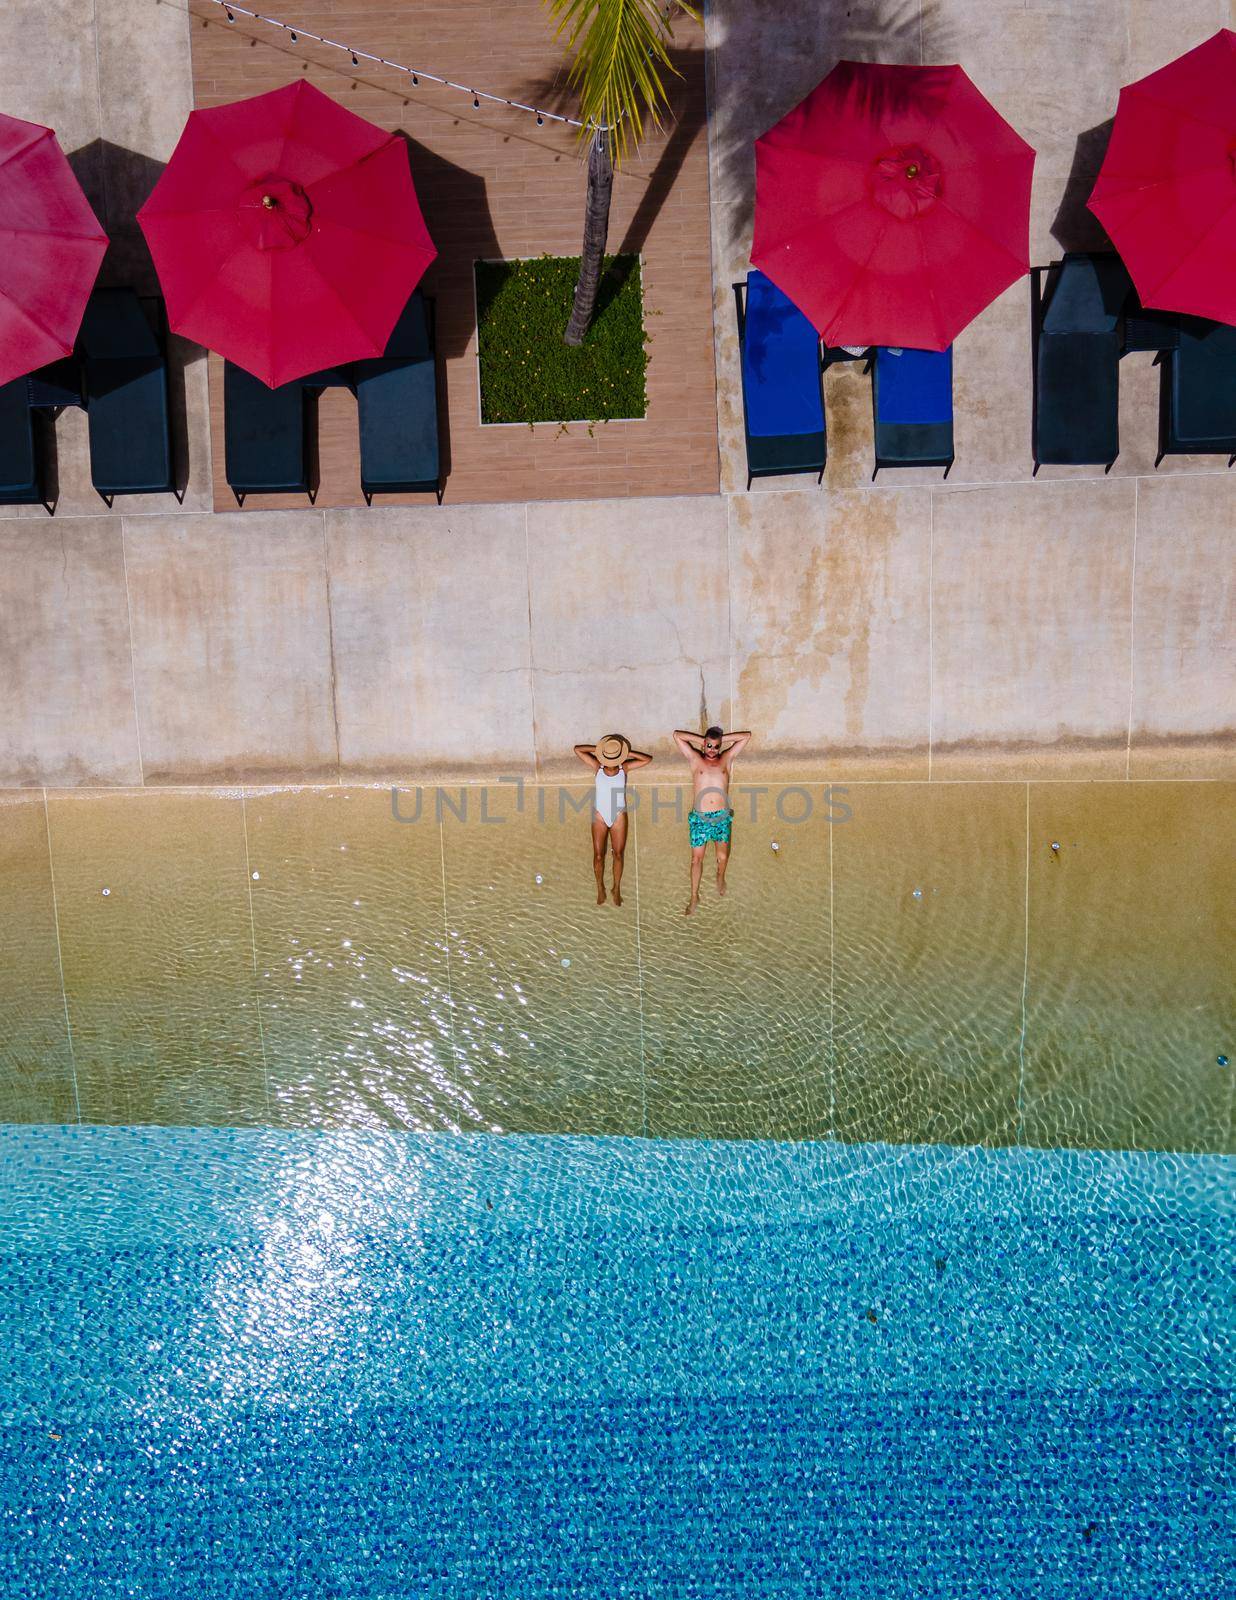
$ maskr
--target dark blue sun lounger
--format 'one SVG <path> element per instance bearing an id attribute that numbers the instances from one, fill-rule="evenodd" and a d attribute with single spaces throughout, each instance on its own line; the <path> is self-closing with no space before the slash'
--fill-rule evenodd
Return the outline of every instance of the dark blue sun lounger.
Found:
<path id="1" fill-rule="evenodd" d="M 1168 454 L 1223 454 L 1229 456 L 1229 467 L 1236 458 L 1236 327 L 1182 319 L 1178 345 L 1161 356 L 1159 451 L 1155 466 Z"/>
<path id="2" fill-rule="evenodd" d="M 273 389 L 240 367 L 225 361 L 224 385 L 225 415 L 225 473 L 239 506 L 250 493 L 306 493 L 312 502 L 315 496 L 309 480 L 310 454 L 305 390 L 300 381 L 293 381 Z"/>
<path id="3" fill-rule="evenodd" d="M 128 288 L 96 290 L 88 301 L 79 338 L 83 369 L 93 487 L 110 507 L 115 495 L 169 492 L 174 488 L 169 420 L 168 379 L 165 351 L 145 315 L 136 292 Z"/>
<path id="4" fill-rule="evenodd" d="M 1032 326 L 1034 365 L 1033 457 L 1035 473 L 1041 464 L 1102 465 L 1109 471 L 1119 452 L 1119 361 L 1122 347 L 1120 321 L 1132 286 L 1125 266 L 1114 254 L 1069 253 L 1050 271 L 1044 287 L 1042 268 L 1033 273 Z"/>
<path id="5" fill-rule="evenodd" d="M 28 378 L 22 377 L 0 386 L 0 505 L 47 505 L 45 462 L 29 401 Z"/>
<path id="6" fill-rule="evenodd" d="M 821 480 L 826 462 L 826 430 L 818 333 L 804 315 L 761 271 L 750 271 L 745 285 L 735 284 L 749 488 L 754 478 L 813 472 Z"/>
<path id="7" fill-rule="evenodd" d="M 943 467 L 946 478 L 954 459 L 952 372 L 952 346 L 942 352 L 877 347 L 874 354 L 872 383 L 875 455 L 872 480 L 882 467 Z"/>
<path id="8" fill-rule="evenodd" d="M 433 309 L 418 289 L 413 293 L 389 339 L 383 357 L 357 361 L 353 367 L 359 422 L 361 485 L 367 504 L 376 493 L 434 492 L 442 500 Z"/>

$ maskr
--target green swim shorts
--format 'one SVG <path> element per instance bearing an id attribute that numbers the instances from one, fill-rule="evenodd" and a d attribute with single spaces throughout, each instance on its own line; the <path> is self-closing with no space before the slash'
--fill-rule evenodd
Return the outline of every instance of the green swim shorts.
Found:
<path id="1" fill-rule="evenodd" d="M 731 838 L 732 810 L 720 810 L 700 813 L 692 809 L 688 816 L 688 822 L 691 848 L 698 848 L 710 842 L 729 843 Z"/>

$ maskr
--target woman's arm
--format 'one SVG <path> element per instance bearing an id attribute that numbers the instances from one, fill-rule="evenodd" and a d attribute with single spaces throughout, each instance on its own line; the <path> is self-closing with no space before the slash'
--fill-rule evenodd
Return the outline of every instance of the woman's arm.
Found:
<path id="1" fill-rule="evenodd" d="M 573 748 L 578 759 L 594 771 L 599 769 L 600 763 L 595 755 L 591 746 L 577 743 Z"/>
<path id="2" fill-rule="evenodd" d="M 632 751 L 622 764 L 627 768 L 635 768 L 644 766 L 650 763 L 653 759 L 652 755 L 642 752 Z"/>

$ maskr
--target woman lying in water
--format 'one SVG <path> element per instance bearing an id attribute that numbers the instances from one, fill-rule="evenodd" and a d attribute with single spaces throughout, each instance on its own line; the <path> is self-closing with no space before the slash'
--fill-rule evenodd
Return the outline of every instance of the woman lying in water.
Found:
<path id="1" fill-rule="evenodd" d="M 615 906 L 622 906 L 621 886 L 628 821 L 626 810 L 626 771 L 646 765 L 653 759 L 650 755 L 633 751 L 628 740 L 618 734 L 608 734 L 594 745 L 576 744 L 573 749 L 577 757 L 595 772 L 594 806 L 590 815 L 593 850 L 593 866 L 597 890 L 597 905 L 606 903 L 604 872 L 607 844 L 613 847 L 612 895 Z"/>

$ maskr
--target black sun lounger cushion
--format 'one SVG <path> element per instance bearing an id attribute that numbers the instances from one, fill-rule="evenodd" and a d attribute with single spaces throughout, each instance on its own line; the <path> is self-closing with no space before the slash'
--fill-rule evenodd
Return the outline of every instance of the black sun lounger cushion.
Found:
<path id="1" fill-rule="evenodd" d="M 301 384 L 297 380 L 273 389 L 243 369 L 227 361 L 224 380 L 225 444 L 225 470 L 228 484 L 239 497 L 252 493 L 309 492 L 306 402 Z"/>
<path id="2" fill-rule="evenodd" d="M 440 456 L 432 315 L 420 291 L 414 292 L 390 337 L 383 358 L 359 361 L 354 368 L 359 421 L 361 481 L 367 499 L 376 493 L 432 491 L 440 495 Z"/>
<path id="3" fill-rule="evenodd" d="M 1125 268 L 1116 256 L 1068 254 L 1052 276 L 1035 343 L 1034 457 L 1036 464 L 1109 465 L 1119 453 L 1118 398 L 1120 343 L 1119 320 L 1131 284 Z"/>
<path id="4" fill-rule="evenodd" d="M 23 376 L 0 387 L 0 504 L 36 505 L 44 502 L 43 477 L 31 411 L 28 402 L 27 381 Z"/>
<path id="5" fill-rule="evenodd" d="M 173 488 L 166 358 L 133 289 L 96 290 L 88 302 L 79 340 L 83 358 L 92 483 L 105 500 L 119 494 L 168 492 Z"/>
<path id="6" fill-rule="evenodd" d="M 1160 454 L 1213 453 L 1231 455 L 1236 452 L 1236 328 L 1225 324 L 1189 323 L 1182 326 L 1178 347 L 1165 354 L 1162 379 Z"/>

